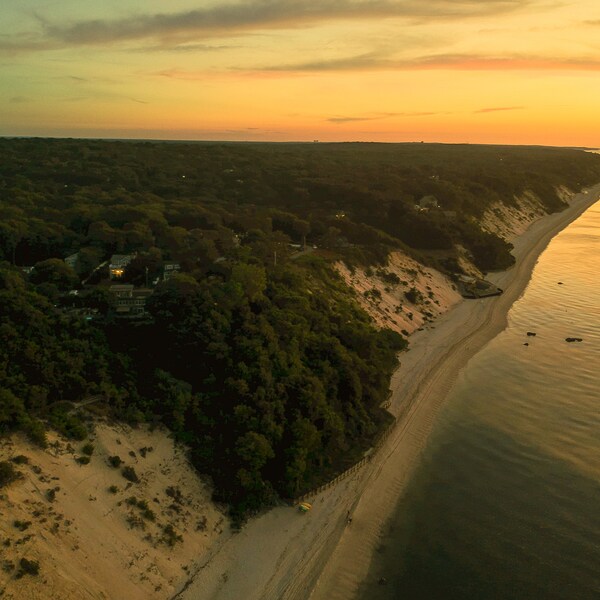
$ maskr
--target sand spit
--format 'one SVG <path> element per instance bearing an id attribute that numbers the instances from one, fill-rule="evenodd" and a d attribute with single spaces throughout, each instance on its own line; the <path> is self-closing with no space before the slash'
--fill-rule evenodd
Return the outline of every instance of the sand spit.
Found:
<path id="1" fill-rule="evenodd" d="M 545 217 L 533 223 L 525 233 L 513 241 L 518 264 L 508 271 L 490 275 L 489 279 L 506 291 L 502 296 L 481 300 L 460 302 L 431 326 L 416 332 L 411 338 L 411 350 L 402 355 L 402 363 L 392 380 L 392 412 L 398 416 L 398 426 L 371 462 L 348 478 L 310 500 L 313 510 L 303 515 L 293 507 L 279 507 L 251 521 L 239 534 L 229 538 L 203 567 L 193 577 L 186 589 L 175 597 L 182 600 L 276 600 L 352 600 L 361 584 L 366 578 L 387 519 L 391 515 L 424 447 L 436 416 L 459 371 L 476 352 L 505 327 L 509 307 L 523 293 L 537 259 L 552 237 L 599 198 L 600 185 L 583 194 L 578 194 L 566 211 Z M 346 525 L 347 510 L 353 514 L 353 524 Z"/>
<path id="2" fill-rule="evenodd" d="M 223 514 L 210 500 L 210 491 L 189 465 L 183 449 L 176 447 L 165 431 L 97 423 L 91 442 L 93 450 L 86 465 L 85 442 L 69 442 L 54 434 L 50 435 L 50 447 L 45 450 L 34 447 L 20 435 L 1 440 L 0 460 L 15 460 L 23 478 L 0 490 L 0 538 L 1 545 L 0 597 L 15 600 L 67 599 L 156 600 L 170 597 L 205 556 L 208 549 L 228 535 L 228 524 Z M 18 576 L 21 557 L 39 563 L 39 574 Z M 123 467 L 132 467 L 140 482 L 129 482 L 122 474 Z M 110 466 L 108 458 L 118 456 L 123 462 L 118 467 Z"/>

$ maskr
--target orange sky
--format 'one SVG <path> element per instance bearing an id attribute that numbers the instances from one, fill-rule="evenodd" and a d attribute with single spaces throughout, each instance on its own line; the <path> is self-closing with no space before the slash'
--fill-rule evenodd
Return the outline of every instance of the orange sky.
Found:
<path id="1" fill-rule="evenodd" d="M 416 0 L 108 0 L 92 3 L 75 0 L 4 0 L 0 5 L 0 135 L 19 135 L 234 140 L 328 140 L 423 141 L 600 146 L 600 2 L 594 0 Z"/>

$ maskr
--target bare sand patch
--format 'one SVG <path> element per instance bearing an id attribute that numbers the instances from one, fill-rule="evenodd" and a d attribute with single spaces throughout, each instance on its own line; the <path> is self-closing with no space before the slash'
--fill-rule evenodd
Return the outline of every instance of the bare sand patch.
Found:
<path id="1" fill-rule="evenodd" d="M 228 523 L 223 513 L 210 500 L 211 489 L 198 476 L 188 462 L 183 448 L 177 447 L 164 429 L 151 430 L 146 426 L 133 429 L 127 426 L 98 423 L 90 442 L 69 442 L 52 433 L 49 437 L 52 444 L 45 450 L 34 447 L 19 434 L 0 442 L 0 461 L 24 455 L 28 462 L 15 465 L 23 477 L 0 491 L 0 538 L 2 562 L 0 573 L 0 589 L 3 598 L 18 600 L 77 599 L 163 599 L 171 596 L 204 557 L 208 549 L 228 534 Z M 17 578 L 22 557 L 39 562 L 39 575 Z M 122 474 L 123 467 L 131 467 L 140 482 L 129 482 Z M 86 443 L 94 446 L 88 465 L 76 461 L 87 456 L 82 450 Z M 117 467 L 110 466 L 108 458 L 119 456 L 123 463 Z"/>
<path id="2" fill-rule="evenodd" d="M 429 322 L 432 322 L 451 307 L 462 300 L 453 282 L 437 270 L 424 266 L 401 251 L 391 252 L 386 268 L 373 268 L 367 269 L 358 267 L 351 271 L 344 262 L 336 262 L 334 266 L 349 287 L 355 290 L 358 302 L 365 311 L 370 315 L 377 326 L 385 327 L 406 335 L 410 334 Z"/>

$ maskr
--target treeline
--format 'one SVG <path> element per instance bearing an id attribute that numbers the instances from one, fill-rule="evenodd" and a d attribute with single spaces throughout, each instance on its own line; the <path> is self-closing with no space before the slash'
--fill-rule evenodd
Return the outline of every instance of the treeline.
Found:
<path id="1" fill-rule="evenodd" d="M 195 465 L 214 479 L 217 497 L 229 503 L 237 517 L 282 497 L 295 496 L 349 465 L 370 447 L 387 420 L 379 405 L 386 399 L 397 353 L 407 342 L 389 330 L 377 331 L 326 261 L 331 259 L 384 264 L 391 249 L 440 250 L 451 260 L 456 243 L 468 248 L 482 270 L 510 265 L 509 245 L 480 229 L 477 219 L 492 201 L 514 202 L 514 195 L 532 189 L 552 211 L 562 206 L 553 189 L 559 185 L 575 188 L 600 180 L 600 157 L 582 152 L 548 149 L 420 145 L 320 144 L 183 144 L 3 139 L 0 148 L 0 433 L 20 429 L 43 445 L 45 423 L 76 439 L 86 436 L 86 429 L 69 403 L 96 394 L 112 414 L 130 422 L 163 422 L 190 447 Z M 147 317 L 138 321 L 114 320 L 105 262 L 114 253 L 135 253 L 122 279 L 140 286 L 159 279 L 165 260 L 180 263 L 181 273 L 158 285 L 147 303 Z M 416 212 L 414 204 L 427 194 L 437 197 L 442 209 Z M 92 307 L 100 317 L 87 322 L 71 308 Z M 305 244 L 318 246 L 318 251 L 292 261 L 292 254 Z M 76 253 L 72 268 L 62 259 Z M 448 219 L 442 211 L 456 211 L 456 218 Z"/>

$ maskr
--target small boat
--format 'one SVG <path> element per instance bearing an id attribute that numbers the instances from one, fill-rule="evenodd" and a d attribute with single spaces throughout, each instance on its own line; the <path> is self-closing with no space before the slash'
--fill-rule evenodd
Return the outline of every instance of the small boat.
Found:
<path id="1" fill-rule="evenodd" d="M 305 513 L 311 510 L 312 509 L 312 505 L 306 502 L 303 502 L 298 505 L 300 512 Z"/>

